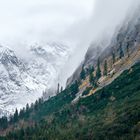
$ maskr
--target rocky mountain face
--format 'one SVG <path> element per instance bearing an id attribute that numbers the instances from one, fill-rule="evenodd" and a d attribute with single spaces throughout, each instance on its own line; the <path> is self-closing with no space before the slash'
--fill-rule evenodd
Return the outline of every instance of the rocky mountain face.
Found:
<path id="1" fill-rule="evenodd" d="M 87 53 L 86 53 L 84 61 L 82 62 L 81 63 L 77 69 L 76 70 L 71 77 L 68 78 L 67 82 L 67 86 L 72 84 L 76 80 L 80 78 L 80 73 L 82 69 L 83 65 L 85 68 L 91 66 L 89 65 L 93 65 L 93 63 L 97 61 L 97 59 L 100 55 L 103 50 L 103 48 L 99 47 L 99 46 L 95 48 L 94 48 L 92 44 L 87 51 Z"/>
<path id="2" fill-rule="evenodd" d="M 139 13 L 140 9 L 139 6 L 134 13 L 133 13 L 130 18 L 130 15 L 127 17 L 126 18 L 121 26 L 116 31 L 113 36 L 110 40 L 108 46 L 106 42 L 102 41 L 102 43 L 92 43 L 92 44 L 87 51 L 86 55 L 84 60 L 76 70 L 72 76 L 68 79 L 67 84 L 68 85 L 72 84 L 76 79 L 79 79 L 81 70 L 82 70 L 82 67 L 86 68 L 90 66 L 90 65 L 94 65 L 96 68 L 98 57 L 103 65 L 105 59 L 110 59 L 110 64 L 111 66 L 112 53 L 116 53 L 115 54 L 116 59 L 119 59 L 120 53 L 120 48 L 122 48 L 123 53 L 126 55 L 128 55 L 132 53 L 137 52 L 140 47 L 139 45 L 140 43 L 140 17 Z"/>
<path id="3" fill-rule="evenodd" d="M 36 44 L 32 46 L 31 45 L 30 53 L 32 56 L 31 60 L 28 62 L 27 63 L 27 71 L 34 77 L 41 83 L 46 85 L 48 90 L 49 89 L 53 87 L 52 86 L 55 82 L 55 86 L 57 85 L 56 81 L 61 72 L 61 69 L 69 57 L 70 54 L 72 50 L 69 46 L 64 45 L 60 43 L 53 42 L 42 46 Z"/>
<path id="4" fill-rule="evenodd" d="M 54 86 L 54 81 L 55 83 L 61 71 L 61 68 L 65 63 L 69 57 L 70 49 L 69 47 L 62 44 L 53 42 L 54 43 L 48 43 L 47 45 L 41 46 L 36 44 L 31 46 L 29 50 L 29 55 L 31 56 L 29 60 L 20 58 L 15 54 L 13 50 L 10 49 L 3 46 L 0 46 L 0 116 L 7 115 L 14 112 L 16 108 L 19 109 L 25 107 L 27 103 L 31 103 L 35 102 L 38 98 L 42 97 L 43 93 L 45 93 L 46 89 L 48 89 L 48 90 Z M 46 93 L 46 97 L 50 96 L 50 95 Z"/>

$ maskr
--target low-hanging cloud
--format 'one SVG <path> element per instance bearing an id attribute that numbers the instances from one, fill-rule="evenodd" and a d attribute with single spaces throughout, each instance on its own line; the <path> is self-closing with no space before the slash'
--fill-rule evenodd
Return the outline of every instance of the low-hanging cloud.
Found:
<path id="1" fill-rule="evenodd" d="M 73 24 L 70 29 L 67 30 L 66 34 L 64 34 L 65 38 L 67 38 L 67 40 L 70 40 L 76 42 L 76 47 L 77 45 L 75 52 L 74 52 L 72 57 L 66 65 L 67 71 L 64 67 L 64 71 L 63 73 L 64 77 L 69 77 L 75 70 L 80 63 L 81 63 L 84 58 L 86 51 L 92 42 L 99 42 L 103 39 L 107 39 L 109 42 L 117 27 L 119 27 L 123 22 L 125 18 L 126 20 L 126 15 L 129 19 L 129 15 L 130 15 L 135 11 L 136 7 L 140 2 L 139 0 L 95 0 L 94 3 L 95 4 L 92 12 L 92 16 L 84 19 L 79 22 Z M 104 47 L 108 46 L 106 45 L 108 44 L 104 44 Z M 64 81 L 66 80 L 65 78 Z"/>
<path id="2" fill-rule="evenodd" d="M 118 26 L 122 23 L 128 12 L 132 13 L 135 8 L 131 8 L 139 4 L 140 0 L 19 0 L 0 0 L 0 44 L 8 45 L 10 47 L 15 50 L 20 54 L 26 56 L 27 54 L 25 50 L 26 47 L 35 42 L 45 42 L 55 40 L 67 42 L 75 49 L 69 60 L 62 70 L 64 75 L 60 75 L 62 84 L 64 84 L 66 80 L 74 71 L 83 59 L 87 49 L 91 43 L 98 40 L 102 37 L 102 39 L 105 35 L 107 39 L 111 37 L 115 30 L 117 26 Z"/>
<path id="3" fill-rule="evenodd" d="M 60 35 L 72 24 L 80 19 L 84 17 L 87 17 L 91 12 L 92 6 L 91 4 L 93 0 L 76 0 L 78 1 L 72 0 L 19 0 L 4 0 L 0 0 L 0 21 L 1 19 L 0 26 L 0 43 L 16 46 L 17 42 L 19 43 L 24 42 L 30 43 L 30 41 L 35 41 L 50 40 L 59 38 Z"/>

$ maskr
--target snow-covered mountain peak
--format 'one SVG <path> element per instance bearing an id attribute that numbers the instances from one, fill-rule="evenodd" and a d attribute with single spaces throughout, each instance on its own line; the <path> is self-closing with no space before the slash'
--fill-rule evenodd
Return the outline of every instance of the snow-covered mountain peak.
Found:
<path id="1" fill-rule="evenodd" d="M 63 57 L 67 56 L 70 51 L 70 50 L 69 46 L 67 46 L 58 42 L 48 42 L 48 43 L 41 45 L 36 44 L 31 46 L 31 51 L 33 54 L 46 60 L 49 62 L 52 61 L 50 62 L 54 61 L 58 61 L 56 60 L 59 59 Z"/>
<path id="2" fill-rule="evenodd" d="M 36 99 L 42 96 L 42 92 L 46 89 L 46 86 L 42 84 L 29 74 L 25 67 L 24 62 L 22 62 L 20 58 L 19 59 L 13 51 L 7 48 L 1 46 L 0 49 L 0 57 L 1 55 L 0 62 L 0 116 L 5 115 L 7 115 L 14 112 L 15 108 L 19 108 L 18 109 L 22 108 L 28 103 L 34 102 Z M 25 98 L 29 97 L 28 98 L 28 99 Z"/>
<path id="3" fill-rule="evenodd" d="M 20 61 L 16 56 L 14 52 L 15 51 L 9 50 L 11 49 L 5 48 L 3 47 L 1 52 L 0 55 L 1 56 L 0 61 L 3 63 L 1 64 L 5 64 L 5 65 L 9 63 L 10 63 L 17 66 L 21 65 L 21 62 Z"/>
<path id="4" fill-rule="evenodd" d="M 72 50 L 69 46 L 61 44 L 61 43 L 54 42 L 50 42 L 48 43 L 39 45 L 37 44 L 32 45 L 28 50 L 26 55 L 31 57 L 29 58 L 31 59 L 25 58 L 20 59 L 20 56 L 17 56 L 15 52 L 12 50 L 8 48 L 1 46 L 0 47 L 0 116 L 5 115 L 7 115 L 14 112 L 14 111 L 17 107 L 18 109 L 23 108 L 28 102 L 29 104 L 33 102 L 43 95 L 44 91 L 49 90 L 53 88 L 55 90 L 56 86 L 58 83 L 58 78 L 61 72 L 61 70 L 67 61 L 70 56 Z M 47 92 L 46 98 L 48 96 L 52 96 Z M 55 92 L 53 92 L 54 96 Z"/>

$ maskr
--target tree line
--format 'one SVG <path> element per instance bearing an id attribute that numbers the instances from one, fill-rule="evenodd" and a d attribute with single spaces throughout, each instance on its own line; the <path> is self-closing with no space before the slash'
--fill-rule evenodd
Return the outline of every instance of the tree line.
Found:
<path id="1" fill-rule="evenodd" d="M 98 58 L 96 67 L 96 71 L 94 67 L 95 66 L 89 66 L 88 68 L 84 68 L 84 64 L 82 67 L 81 73 L 80 74 L 80 78 L 81 80 L 85 80 L 88 75 L 89 77 L 89 81 L 92 86 L 96 87 L 99 84 L 97 84 L 99 79 L 103 76 L 107 76 L 109 71 L 108 70 L 108 60 L 106 59 L 104 60 L 103 69 L 103 73 L 101 70 L 101 65 L 100 58 Z M 122 48 L 122 43 L 119 43 L 119 59 L 121 59 L 125 56 L 124 52 Z M 112 65 L 114 65 L 117 60 L 117 59 L 115 51 L 112 51 L 111 53 L 112 61 Z M 130 56 L 130 50 L 129 41 L 126 46 L 127 54 L 129 58 Z"/>

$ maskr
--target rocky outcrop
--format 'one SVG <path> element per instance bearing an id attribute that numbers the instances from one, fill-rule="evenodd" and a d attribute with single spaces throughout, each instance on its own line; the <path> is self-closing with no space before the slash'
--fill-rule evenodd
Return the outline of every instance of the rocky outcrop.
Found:
<path id="1" fill-rule="evenodd" d="M 69 79 L 68 78 L 67 85 L 69 85 L 79 78 L 82 66 L 87 67 L 90 65 L 92 65 L 96 67 L 97 60 L 99 57 L 102 65 L 103 65 L 105 59 L 108 59 L 111 66 L 112 60 L 112 53 L 116 53 L 115 54 L 116 59 L 119 59 L 120 55 L 120 47 L 121 47 L 124 54 L 126 56 L 135 52 L 139 49 L 140 39 L 140 17 L 139 13 L 140 9 L 139 6 L 130 18 L 129 15 L 124 21 L 122 25 L 116 30 L 108 46 L 105 45 L 108 44 L 103 41 L 100 41 L 104 43 L 92 43 L 92 44 L 89 48 L 85 56 L 84 62 L 83 62 Z"/>

